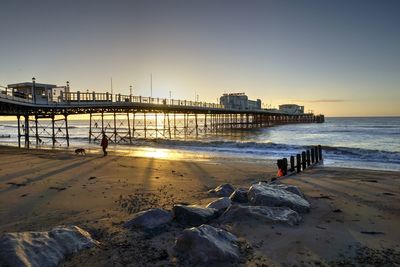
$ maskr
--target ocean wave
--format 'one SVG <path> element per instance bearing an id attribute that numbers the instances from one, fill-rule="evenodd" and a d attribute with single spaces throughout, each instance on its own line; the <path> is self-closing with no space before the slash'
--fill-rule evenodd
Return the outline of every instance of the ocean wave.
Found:
<path id="1" fill-rule="evenodd" d="M 255 142 L 216 141 L 208 141 L 190 140 L 186 141 L 180 140 L 175 140 L 155 139 L 153 140 L 136 140 L 133 145 L 156 147 L 172 148 L 196 150 L 226 153 L 239 153 L 270 156 L 285 157 L 299 153 L 304 150 L 311 149 L 313 146 L 294 145 L 282 144 L 270 142 L 265 143 Z M 361 148 L 330 146 L 322 146 L 323 152 L 328 158 L 346 160 L 352 161 L 357 160 L 400 164 L 400 152 L 396 152 Z"/>

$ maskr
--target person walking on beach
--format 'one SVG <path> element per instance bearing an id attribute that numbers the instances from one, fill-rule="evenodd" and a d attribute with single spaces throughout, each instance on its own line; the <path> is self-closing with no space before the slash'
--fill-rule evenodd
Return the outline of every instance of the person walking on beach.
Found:
<path id="1" fill-rule="evenodd" d="M 106 150 L 108 146 L 108 139 L 106 135 L 104 133 L 103 135 L 103 139 L 102 137 L 101 145 L 103 150 L 104 156 L 108 156 L 106 155 L 108 154 Z"/>

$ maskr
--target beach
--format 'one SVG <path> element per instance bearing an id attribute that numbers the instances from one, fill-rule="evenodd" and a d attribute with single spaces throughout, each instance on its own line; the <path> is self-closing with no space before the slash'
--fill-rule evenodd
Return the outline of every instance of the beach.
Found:
<path id="1" fill-rule="evenodd" d="M 176 237 L 184 228 L 174 224 L 168 230 L 151 236 L 142 232 L 125 229 L 122 224 L 131 218 L 134 213 L 151 208 L 159 207 L 169 210 L 177 203 L 205 205 L 215 199 L 206 192 L 222 183 L 230 183 L 236 187 L 249 187 L 253 182 L 270 180 L 276 175 L 276 165 L 274 160 L 245 160 L 226 158 L 194 160 L 190 158 L 167 159 L 125 156 L 111 153 L 106 157 L 93 151 L 85 156 L 77 155 L 71 150 L 29 150 L 2 146 L 0 150 L 0 233 L 23 231 L 41 231 L 59 225 L 76 225 L 90 232 L 101 244 L 94 248 L 80 252 L 66 259 L 61 266 L 135 266 L 139 265 L 150 266 L 176 265 L 172 250 Z M 283 225 L 262 223 L 256 220 L 247 220 L 221 225 L 215 221 L 212 225 L 224 228 L 239 237 L 242 242 L 242 260 L 237 264 L 245 266 L 330 266 L 349 265 L 362 266 L 368 263 L 374 266 L 394 266 L 400 263 L 400 200 L 400 173 L 396 172 L 330 167 L 320 165 L 295 175 L 281 179 L 282 183 L 296 185 L 302 190 L 311 205 L 311 211 L 303 216 L 301 224 L 292 227 Z"/>

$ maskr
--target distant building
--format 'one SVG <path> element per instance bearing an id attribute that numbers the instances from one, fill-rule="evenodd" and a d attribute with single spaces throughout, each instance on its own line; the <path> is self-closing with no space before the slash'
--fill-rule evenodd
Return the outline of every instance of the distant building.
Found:
<path id="1" fill-rule="evenodd" d="M 279 105 L 279 111 L 290 114 L 304 114 L 304 106 L 300 106 L 296 104 L 282 104 L 284 105 Z"/>
<path id="2" fill-rule="evenodd" d="M 59 86 L 52 84 L 45 84 L 33 82 L 25 82 L 21 83 L 17 83 L 8 85 L 7 91 L 11 93 L 13 96 L 22 98 L 29 99 L 36 103 L 41 104 L 51 102 L 58 102 L 60 99 L 60 95 L 64 92 L 68 91 L 69 88 L 66 86 Z"/>
<path id="3" fill-rule="evenodd" d="M 231 93 L 229 94 L 222 94 L 224 95 L 220 97 L 220 104 L 224 106 L 226 108 L 232 109 L 249 110 L 254 110 L 261 109 L 261 100 L 259 99 L 255 100 L 249 100 L 247 96 L 243 93 Z"/>

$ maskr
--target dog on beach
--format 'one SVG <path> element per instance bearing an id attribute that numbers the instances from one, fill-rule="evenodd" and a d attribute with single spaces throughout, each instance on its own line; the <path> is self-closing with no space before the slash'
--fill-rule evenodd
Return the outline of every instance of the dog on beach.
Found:
<path id="1" fill-rule="evenodd" d="M 81 154 L 82 155 L 86 155 L 85 149 L 81 148 L 79 148 L 75 150 L 75 154 L 77 155 Z"/>

